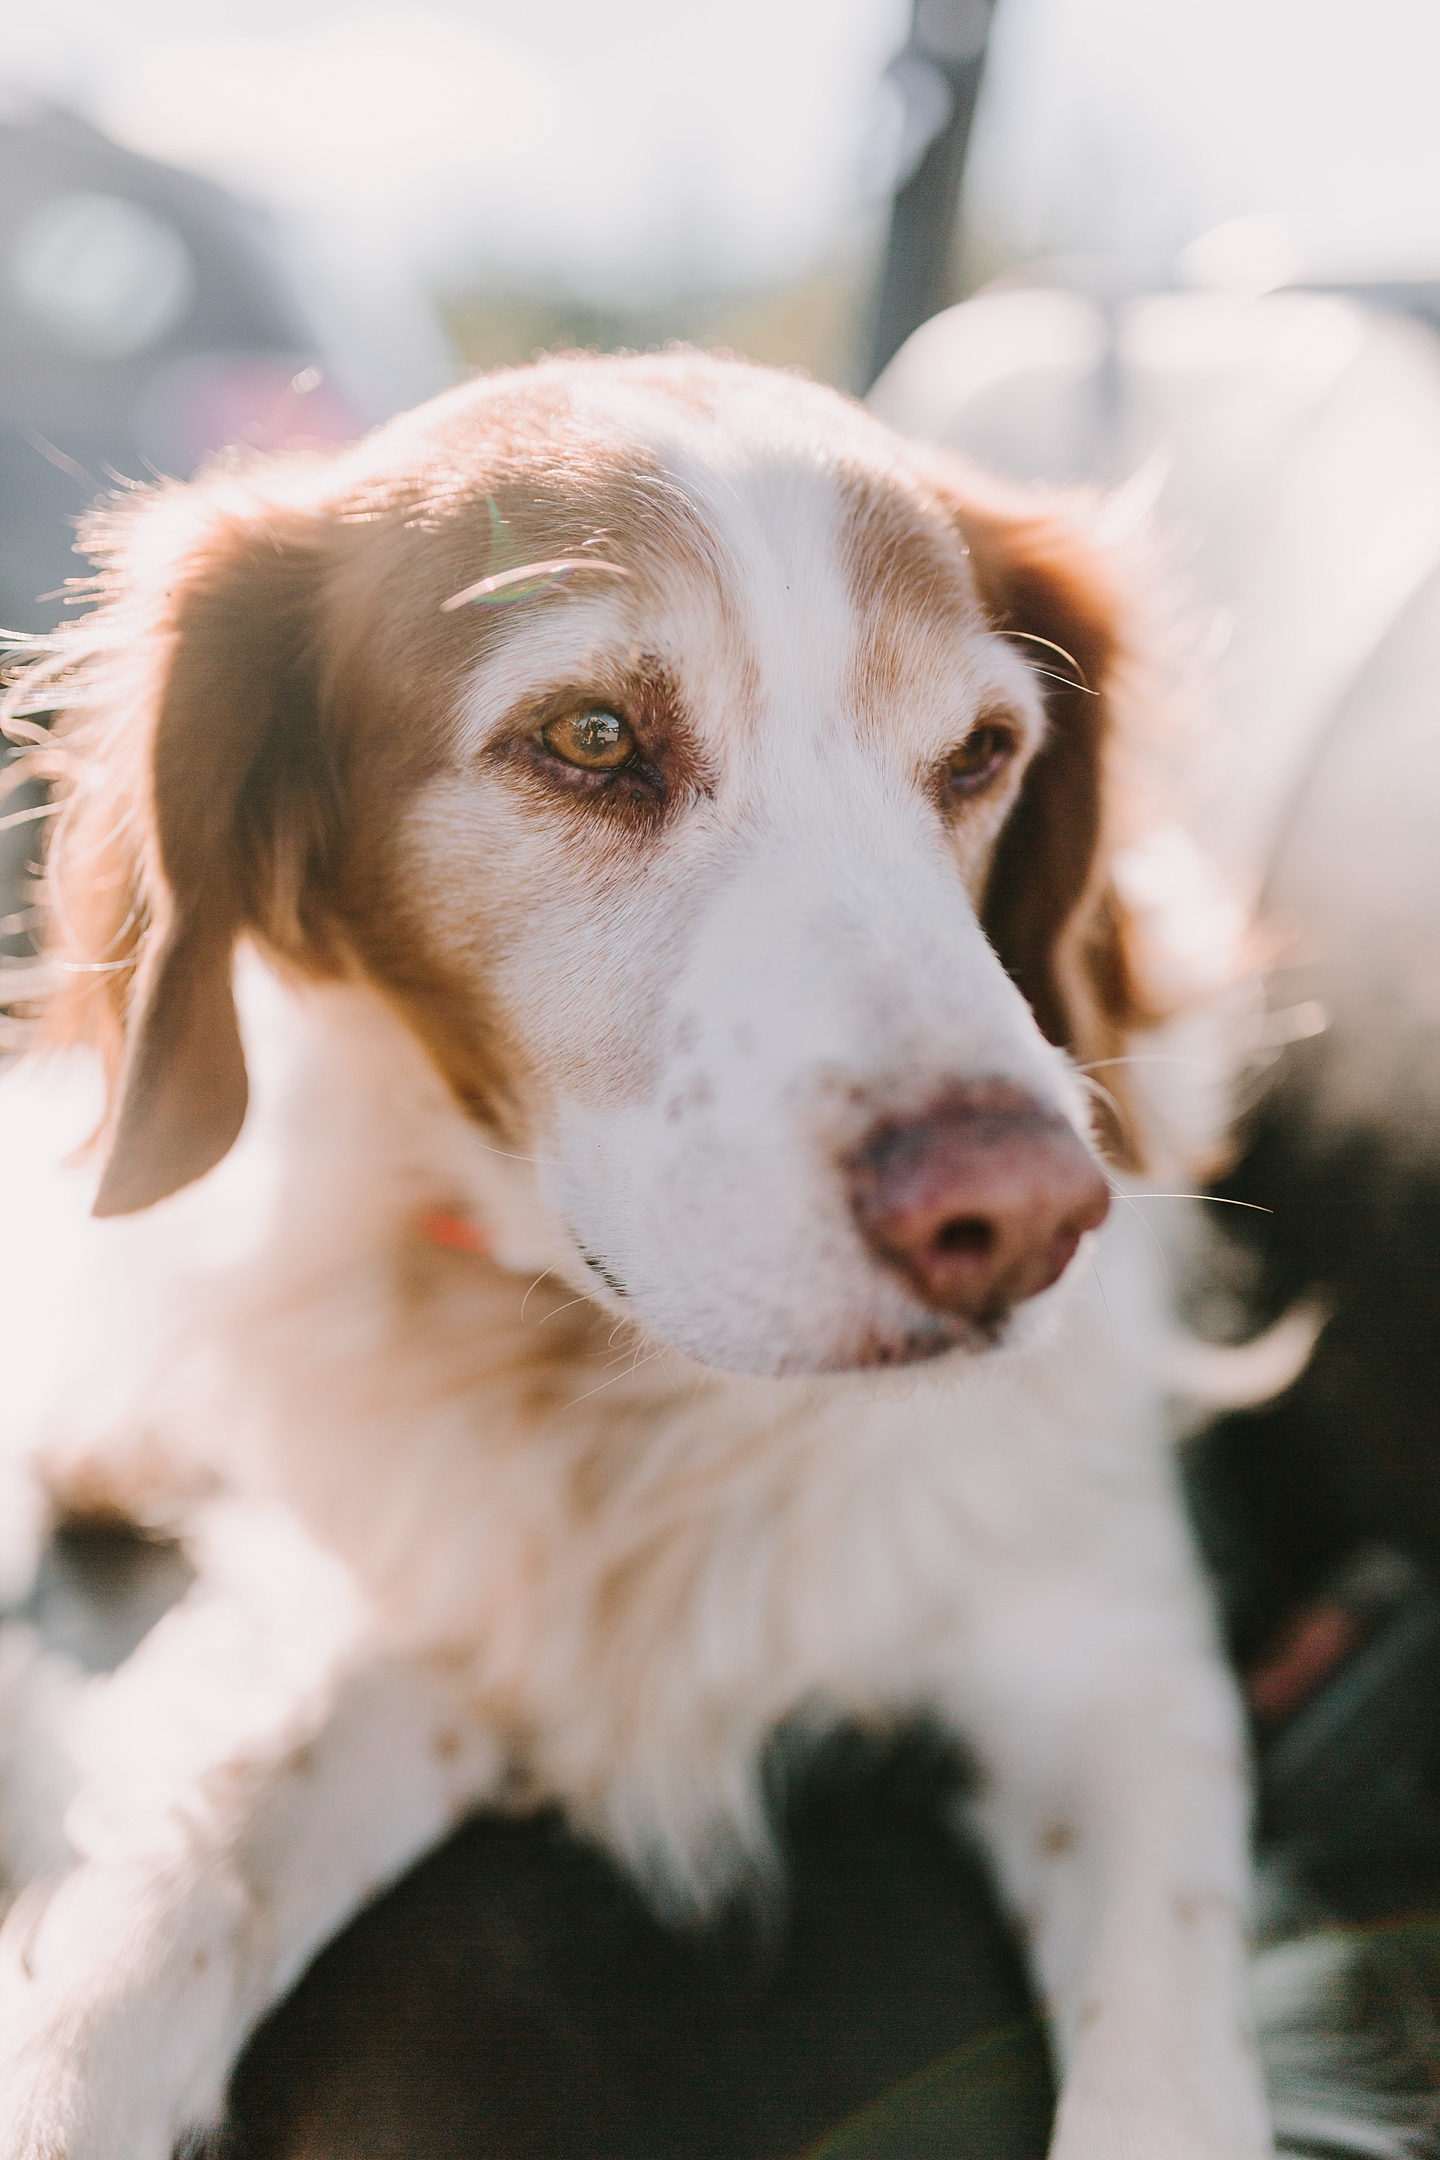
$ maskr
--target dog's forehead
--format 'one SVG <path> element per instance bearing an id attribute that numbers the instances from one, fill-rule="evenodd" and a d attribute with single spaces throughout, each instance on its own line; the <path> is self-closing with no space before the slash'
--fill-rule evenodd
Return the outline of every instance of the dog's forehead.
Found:
<path id="1" fill-rule="evenodd" d="M 663 659 L 710 668 L 714 681 L 747 679 L 751 705 L 806 687 L 841 696 L 853 710 L 882 705 L 899 686 L 954 674 L 957 663 L 1005 677 L 1009 657 L 986 635 L 962 535 L 947 508 L 904 463 L 900 445 L 851 402 L 803 381 L 692 356 L 683 364 L 579 364 L 556 383 L 545 369 L 500 385 L 458 417 L 483 483 L 472 485 L 468 517 L 473 565 L 484 571 L 565 554 L 615 565 L 624 579 L 576 579 L 563 603 L 516 604 L 497 627 L 519 679 L 530 660 L 580 669 L 591 646 L 660 648 Z M 490 465 L 497 430 L 510 447 L 498 474 Z"/>
<path id="2" fill-rule="evenodd" d="M 929 586 L 947 585 L 946 602 L 971 595 L 963 545 L 956 529 L 901 460 L 899 444 L 850 401 L 810 383 L 740 365 L 713 363 L 708 367 L 597 370 L 580 376 L 556 441 L 562 473 L 572 454 L 582 466 L 593 461 L 608 429 L 613 470 L 621 484 L 614 502 L 614 544 L 644 556 L 655 520 L 689 526 L 698 557 L 723 574 L 732 589 L 748 586 L 757 594 L 838 577 L 848 599 L 866 601 L 902 552 L 925 563 Z"/>

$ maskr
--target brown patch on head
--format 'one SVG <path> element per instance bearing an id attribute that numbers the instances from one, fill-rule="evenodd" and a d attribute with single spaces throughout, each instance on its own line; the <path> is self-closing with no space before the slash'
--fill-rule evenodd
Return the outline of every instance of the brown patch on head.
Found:
<path id="1" fill-rule="evenodd" d="M 400 843 L 408 802 L 452 760 L 455 722 L 472 675 L 517 620 L 566 604 L 566 589 L 540 589 L 507 608 L 446 610 L 445 601 L 492 570 L 498 521 L 509 560 L 574 557 L 620 563 L 638 599 L 684 567 L 713 575 L 705 530 L 685 497 L 586 387 L 604 388 L 605 370 L 579 365 L 534 369 L 450 395 L 336 461 L 264 461 L 150 492 L 93 520 L 86 539 L 101 562 L 102 607 L 71 634 L 55 677 L 70 784 L 48 868 L 53 947 L 72 971 L 48 1018 L 51 1039 L 99 1041 L 112 1077 L 109 1160 L 98 1205 L 105 1214 L 143 1207 L 202 1174 L 229 1149 L 244 1115 L 248 1087 L 230 988 L 231 950 L 242 933 L 304 973 L 333 976 L 360 962 L 417 1025 L 462 1098 L 506 1124 L 524 1081 L 479 988 L 427 948 Z"/>
<path id="2" fill-rule="evenodd" d="M 498 569 L 549 559 L 594 557 L 620 566 L 644 588 L 683 572 L 714 576 L 716 563 L 708 535 L 690 500 L 649 449 L 629 435 L 605 394 L 615 383 L 677 393 L 681 380 L 664 364 L 581 359 L 509 371 L 448 394 L 374 438 L 376 474 L 361 477 L 340 509 L 343 515 L 395 517 L 432 535 L 447 600 Z M 494 559 L 492 503 L 502 522 L 503 564 Z M 386 597 L 376 580 L 376 598 L 384 610 Z M 389 589 L 390 604 L 405 598 Z"/>
<path id="3" fill-rule="evenodd" d="M 934 634 L 952 644 L 957 623 L 968 617 L 982 621 L 964 544 L 951 519 L 941 515 L 914 480 L 902 470 L 851 463 L 839 476 L 847 585 L 856 610 L 855 702 L 857 710 L 886 713 L 913 683 L 917 646 Z"/>
<path id="4" fill-rule="evenodd" d="M 607 831 L 649 834 L 715 785 L 715 774 L 687 716 L 673 672 L 654 655 L 639 654 L 622 667 L 605 661 L 590 669 L 585 680 L 560 686 L 537 701 L 527 699 L 489 745 L 487 757 L 548 820 L 566 809 L 590 821 L 603 818 Z M 633 755 L 612 771 L 590 772 L 567 766 L 543 741 L 547 725 L 592 707 L 615 713 L 633 736 Z"/>

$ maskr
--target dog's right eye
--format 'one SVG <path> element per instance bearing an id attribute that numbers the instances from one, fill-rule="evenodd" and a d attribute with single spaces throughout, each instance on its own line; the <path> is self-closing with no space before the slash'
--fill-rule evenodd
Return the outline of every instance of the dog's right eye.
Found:
<path id="1" fill-rule="evenodd" d="M 594 708 L 552 720 L 541 730 L 539 739 L 546 751 L 566 764 L 588 771 L 614 771 L 629 763 L 636 754 L 637 746 L 633 732 L 625 720 L 606 708 Z"/>

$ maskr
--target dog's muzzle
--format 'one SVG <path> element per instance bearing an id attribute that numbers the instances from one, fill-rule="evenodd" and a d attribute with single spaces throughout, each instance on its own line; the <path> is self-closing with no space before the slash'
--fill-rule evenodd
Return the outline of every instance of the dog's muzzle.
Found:
<path id="1" fill-rule="evenodd" d="M 929 1307 L 994 1327 L 1018 1304 L 1053 1285 L 1069 1265 L 1085 1232 L 1098 1228 L 1108 1214 L 1111 1193 L 1098 1164 L 1066 1120 L 1008 1082 L 989 1082 L 949 1092 L 930 1113 L 908 1121 L 882 1121 L 846 1162 L 853 1213 L 864 1240 L 878 1259 L 899 1271 Z"/>

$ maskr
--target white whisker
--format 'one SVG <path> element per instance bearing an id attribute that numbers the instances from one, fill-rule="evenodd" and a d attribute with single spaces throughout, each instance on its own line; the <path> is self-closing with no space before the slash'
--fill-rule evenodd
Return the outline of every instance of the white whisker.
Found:
<path id="1" fill-rule="evenodd" d="M 1001 633 L 1007 640 L 1015 640 L 1033 643 L 1046 648 L 1068 663 L 1075 671 L 1078 681 L 1068 686 L 1088 688 L 1084 672 L 1075 656 L 1058 643 L 1037 634 L 1016 630 L 1008 630 Z"/>
<path id="2" fill-rule="evenodd" d="M 526 1307 L 530 1297 L 534 1291 L 553 1271 L 547 1268 L 538 1275 L 528 1288 L 522 1300 L 519 1317 L 520 1323 L 524 1323 Z"/>
<path id="3" fill-rule="evenodd" d="M 634 1345 L 627 1343 L 613 1356 L 607 1359 L 603 1369 L 611 1370 L 633 1356 L 638 1357 L 639 1351 L 644 1346 L 645 1336 L 637 1331 L 637 1339 Z M 607 1348 L 613 1345 L 615 1333 L 619 1332 L 619 1326 L 612 1333 Z M 634 1328 L 637 1323 L 627 1320 L 619 1324 Z"/>
<path id="4" fill-rule="evenodd" d="M 1152 1231 L 1142 1215 L 1137 1212 L 1137 1219 L 1145 1229 L 1153 1244 L 1161 1260 L 1167 1283 L 1171 1280 L 1168 1263 L 1168 1257 L 1157 1235 Z M 1132 1198 L 1112 1183 L 1109 1188 L 1113 1197 L 1128 1206 L 1132 1205 Z"/>
<path id="5" fill-rule="evenodd" d="M 443 602 L 441 611 L 452 612 L 466 605 L 505 606 L 554 588 L 578 573 L 595 572 L 626 579 L 630 573 L 623 566 L 596 558 L 573 557 L 548 559 L 521 565 L 481 579 Z"/>
<path id="6" fill-rule="evenodd" d="M 1097 692 L 1084 683 L 1058 675 L 1051 671 L 1031 665 L 1030 671 L 1035 677 L 1053 681 L 1068 690 L 1091 696 L 1099 696 Z"/>
<path id="7" fill-rule="evenodd" d="M 1113 1321 L 1097 1263 L 1092 1252 L 1089 1256 L 1090 1266 L 1095 1279 L 1107 1320 L 1112 1356 L 1115 1354 L 1115 1339 Z"/>
<path id="8" fill-rule="evenodd" d="M 619 1379 L 629 1377 L 641 1366 L 663 1356 L 663 1348 L 657 1347 L 630 1367 L 628 1372 L 616 1373 L 611 1379 L 604 1381 L 571 1402 L 567 1407 L 573 1409 L 596 1394 L 605 1390 L 614 1385 Z"/>
<path id="9" fill-rule="evenodd" d="M 1088 1073 L 1082 1073 L 1081 1078 L 1087 1090 L 1106 1104 L 1113 1114 L 1123 1134 L 1127 1130 L 1129 1121 L 1118 1100 L 1101 1084 L 1090 1078 Z"/>
<path id="10" fill-rule="evenodd" d="M 583 1294 L 547 1311 L 537 1323 L 537 1327 L 545 1324 L 550 1319 L 577 1305 L 592 1302 L 587 1295 Z"/>
<path id="11" fill-rule="evenodd" d="M 662 1350 L 661 1357 L 662 1367 L 674 1393 L 680 1396 L 683 1392 L 670 1369 L 666 1355 Z"/>
<path id="12" fill-rule="evenodd" d="M 1208 1204 L 1227 1205 L 1269 1215 L 1274 1213 L 1272 1209 L 1256 1203 L 1251 1203 L 1219 1196 L 1188 1192 L 1155 1193 L 1151 1192 L 1140 1192 L 1127 1195 L 1132 1201 L 1149 1200 L 1195 1201 Z"/>
<path id="13" fill-rule="evenodd" d="M 1184 1065 L 1209 1069 L 1209 1061 L 1199 1057 L 1174 1054 L 1152 1053 L 1141 1053 L 1093 1060 L 1077 1066 L 1076 1070 L 1083 1074 L 1107 1067 L 1159 1063 Z"/>

